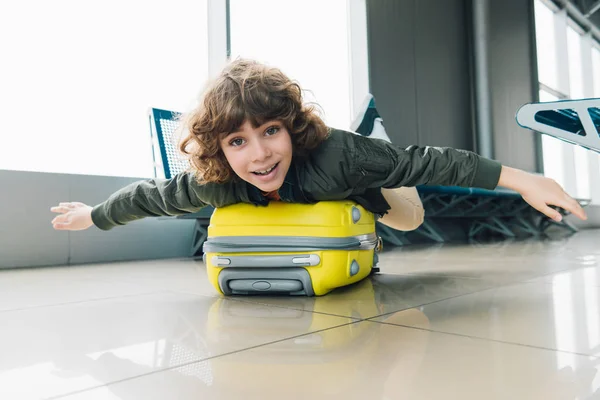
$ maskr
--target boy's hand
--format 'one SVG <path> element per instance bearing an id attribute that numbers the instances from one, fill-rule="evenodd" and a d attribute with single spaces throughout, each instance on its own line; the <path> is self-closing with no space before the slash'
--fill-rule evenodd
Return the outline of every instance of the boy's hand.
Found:
<path id="1" fill-rule="evenodd" d="M 55 230 L 84 230 L 93 225 L 91 214 L 93 207 L 91 207 L 79 202 L 67 202 L 61 203 L 58 206 L 50 208 L 52 212 L 61 213 L 51 221 Z"/>
<path id="2" fill-rule="evenodd" d="M 587 219 L 586 213 L 577 201 L 567 194 L 558 183 L 547 177 L 531 174 L 521 170 L 503 166 L 498 185 L 512 189 L 520 193 L 525 201 L 533 207 L 555 221 L 562 221 L 561 213 L 548 206 L 552 205 L 560 207 L 579 217 L 582 221 Z"/>

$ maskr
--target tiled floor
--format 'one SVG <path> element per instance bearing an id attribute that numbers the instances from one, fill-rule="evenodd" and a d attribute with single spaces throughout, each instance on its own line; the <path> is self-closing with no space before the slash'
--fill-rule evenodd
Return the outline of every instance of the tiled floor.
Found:
<path id="1" fill-rule="evenodd" d="M 581 399 L 600 398 L 600 231 L 583 231 L 571 238 L 553 241 L 532 240 L 491 244 L 404 247 L 381 254 L 381 274 L 320 298 L 219 297 L 208 281 L 201 260 L 166 260 L 71 267 L 0 271 L 0 399 L 118 399 L 122 400 L 255 399 Z"/>

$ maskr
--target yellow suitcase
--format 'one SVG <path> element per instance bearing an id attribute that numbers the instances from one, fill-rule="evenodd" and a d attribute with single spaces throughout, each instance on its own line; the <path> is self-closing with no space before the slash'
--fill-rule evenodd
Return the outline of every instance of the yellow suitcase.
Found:
<path id="1" fill-rule="evenodd" d="M 375 232 L 375 216 L 353 201 L 324 201 L 314 204 L 296 204 L 280 202 L 271 202 L 265 207 L 242 203 L 216 209 L 211 217 L 207 239 L 203 245 L 204 259 L 210 281 L 219 292 L 225 295 L 278 294 L 313 296 L 321 296 L 336 288 L 358 282 L 370 274 L 377 259 L 377 253 L 381 243 Z"/>

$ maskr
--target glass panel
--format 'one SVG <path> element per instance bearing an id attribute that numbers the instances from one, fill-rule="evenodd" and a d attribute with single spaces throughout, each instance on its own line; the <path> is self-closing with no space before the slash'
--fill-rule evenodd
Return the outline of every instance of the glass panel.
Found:
<path id="1" fill-rule="evenodd" d="M 597 44 L 598 47 L 593 47 L 592 50 L 593 75 L 594 87 L 594 96 L 600 99 L 600 44 Z"/>
<path id="2" fill-rule="evenodd" d="M 535 14 L 537 55 L 538 71 L 539 81 L 555 90 L 558 86 L 557 59 L 556 54 L 555 31 L 554 24 L 554 12 L 550 9 L 540 0 L 535 0 Z"/>
<path id="3" fill-rule="evenodd" d="M 291 78 L 297 81 L 306 92 L 306 100 L 316 101 L 324 111 L 324 120 L 330 126 L 348 129 L 351 123 L 350 70 L 348 32 L 349 26 L 346 0 L 312 0 L 292 1 L 270 0 L 230 0 L 231 51 L 233 60 L 239 56 L 253 59 L 279 68 Z"/>
<path id="4" fill-rule="evenodd" d="M 569 94 L 571 99 L 580 99 L 585 97 L 583 87 L 582 58 L 581 48 L 582 42 L 581 36 L 572 27 L 568 26 L 567 31 L 568 62 L 569 64 L 569 88 L 570 86 Z"/>
<path id="5" fill-rule="evenodd" d="M 132 2 L 115 0 L 91 1 L 66 0 L 24 0 L 4 3 L 0 19 L 0 36 L 11 39 L 0 41 L 3 71 L 0 75 L 0 108 L 2 115 L 2 144 L 0 148 L 0 168 L 18 170 L 139 177 L 149 177 L 153 175 L 150 135 L 147 110 L 152 107 L 183 111 L 192 106 L 208 75 L 207 52 L 207 5 L 205 0 L 185 0 Z"/>

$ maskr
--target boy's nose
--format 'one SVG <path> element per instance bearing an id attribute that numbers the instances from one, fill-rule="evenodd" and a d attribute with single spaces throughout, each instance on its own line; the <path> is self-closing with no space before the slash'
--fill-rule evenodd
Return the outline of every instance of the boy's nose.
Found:
<path id="1" fill-rule="evenodd" d="M 260 141 L 256 141 L 255 144 L 253 154 L 254 161 L 260 161 L 268 158 L 271 154 L 270 148 L 265 144 Z"/>

